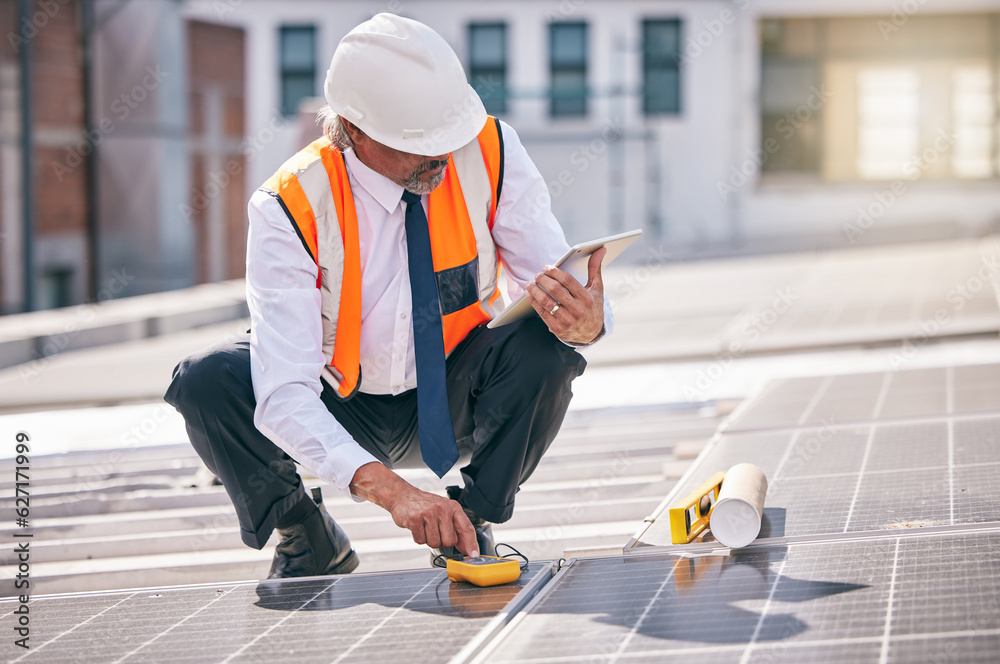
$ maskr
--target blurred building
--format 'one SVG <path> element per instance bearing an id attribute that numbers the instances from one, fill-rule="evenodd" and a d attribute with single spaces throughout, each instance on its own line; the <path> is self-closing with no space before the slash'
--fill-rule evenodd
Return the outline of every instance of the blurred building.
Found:
<path id="1" fill-rule="evenodd" d="M 15 0 L 4 0 L 0 5 L 0 32 L 4 37 L 0 43 L 0 291 L 3 313 L 20 310 L 24 291 L 23 172 L 21 57 L 30 49 L 32 77 L 36 82 L 31 101 L 33 157 L 36 164 L 58 164 L 83 139 L 85 106 L 82 61 L 82 44 L 78 34 L 79 8 L 76 2 L 30 19 L 22 25 Z M 60 171 L 38 166 L 33 170 L 34 184 L 31 205 L 35 232 L 36 282 L 42 292 L 37 301 L 43 307 L 65 302 L 82 301 L 86 285 L 84 269 L 87 260 L 86 195 L 88 169 L 83 155 L 77 154 L 73 166 Z M 74 278 L 74 273 L 83 273 L 84 278 Z"/>
<path id="2" fill-rule="evenodd" d="M 0 308 L 4 313 L 46 308 L 183 287 L 198 283 L 244 275 L 246 174 L 243 154 L 245 63 L 243 34 L 240 28 L 185 19 L 182 3 L 171 0 L 0 0 L 0 137 Z M 25 305 L 25 251 L 33 256 L 33 304 Z M 30 141 L 31 181 L 25 183 L 25 135 Z M 27 197 L 33 230 L 26 244 L 23 219 Z M 30 104 L 30 130 L 25 134 L 23 106 L 26 90 Z M 22 66 L 29 53 L 30 74 L 25 82 Z"/>
<path id="3" fill-rule="evenodd" d="M 549 184 L 553 206 L 571 242 L 637 227 L 645 229 L 644 248 L 628 252 L 634 261 L 940 239 L 994 232 L 1000 222 L 1000 0 L 509 0 L 503 3 L 450 0 L 176 0 L 96 0 L 95 71 L 96 120 L 115 115 L 109 104 L 141 82 L 150 66 L 171 73 L 149 96 L 157 99 L 120 122 L 99 148 L 100 274 L 127 263 L 143 274 L 132 293 L 241 275 L 245 198 L 286 158 L 320 132 L 313 121 L 326 69 L 339 39 L 356 24 L 383 10 L 426 21 L 454 46 L 489 109 L 514 126 Z M 7 199 L 16 186 L 4 175 L 4 229 L 19 209 Z M 4 174 L 11 163 L 10 113 L 3 111 Z M 11 54 L 0 52 L 6 103 L 12 88 Z M 39 275 L 48 269 L 42 239 L 37 245 Z M 80 134 L 79 120 L 66 116 L 66 135 Z"/>
<path id="4" fill-rule="evenodd" d="M 516 127 L 550 186 L 554 207 L 572 242 L 637 226 L 646 229 L 646 245 L 662 246 L 674 256 L 844 246 L 899 240 L 923 240 L 987 232 L 1000 222 L 1000 203 L 997 106 L 1000 101 L 1000 2 L 979 0 L 699 0 L 681 1 L 513 0 L 502 3 L 420 0 L 377 2 L 227 0 L 187 2 L 188 16 L 233 23 L 247 31 L 249 132 L 262 132 L 295 112 L 303 98 L 320 91 L 325 70 L 338 40 L 352 27 L 378 11 L 394 11 L 431 24 L 455 47 L 489 109 Z M 283 158 L 317 132 L 306 112 L 305 122 L 278 130 L 249 166 L 253 182 L 261 182 Z"/>

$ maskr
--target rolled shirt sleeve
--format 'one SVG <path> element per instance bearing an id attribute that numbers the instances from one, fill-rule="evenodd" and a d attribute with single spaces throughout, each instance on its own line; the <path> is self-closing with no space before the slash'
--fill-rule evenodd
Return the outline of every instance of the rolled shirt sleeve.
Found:
<path id="1" fill-rule="evenodd" d="M 267 192 L 256 191 L 247 207 L 250 224 L 247 247 L 247 299 L 251 317 L 251 375 L 257 405 L 254 414 L 254 425 L 276 445 L 313 474 L 350 495 L 349 485 L 358 468 L 377 459 L 361 447 L 327 409 L 320 398 L 323 387 L 320 377 L 325 361 L 322 349 L 321 294 L 316 286 L 317 266 L 307 252 L 277 200 Z"/>

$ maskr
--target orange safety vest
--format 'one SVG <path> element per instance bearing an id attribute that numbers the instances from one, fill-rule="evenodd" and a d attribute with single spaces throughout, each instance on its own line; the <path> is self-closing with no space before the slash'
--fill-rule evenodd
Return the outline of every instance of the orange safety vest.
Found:
<path id="1" fill-rule="evenodd" d="M 321 290 L 323 347 L 326 363 L 322 376 L 342 400 L 352 397 L 360 386 L 361 278 L 358 221 L 343 155 L 325 137 L 315 141 L 294 156 L 260 187 L 278 200 L 317 267 L 317 288 Z M 499 122 L 490 116 L 477 140 L 450 154 L 448 167 L 442 184 L 429 194 L 428 221 L 433 261 L 441 307 L 445 353 L 450 353 L 475 327 L 493 318 L 493 307 L 500 295 L 498 286 L 499 260 L 491 232 L 503 175 L 503 146 Z"/>

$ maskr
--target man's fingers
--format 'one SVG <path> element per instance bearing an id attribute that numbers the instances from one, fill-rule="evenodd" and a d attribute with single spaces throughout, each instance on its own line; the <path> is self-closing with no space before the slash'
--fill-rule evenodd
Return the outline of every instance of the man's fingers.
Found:
<path id="1" fill-rule="evenodd" d="M 570 274 L 559 268 L 548 266 L 536 278 L 536 283 L 538 283 L 551 293 L 555 290 L 558 293 L 564 292 L 573 297 L 578 297 L 582 296 L 584 292 L 582 284 Z"/>
<path id="2" fill-rule="evenodd" d="M 423 523 L 418 522 L 409 527 L 414 541 L 414 542 L 421 545 L 427 543 L 427 539 Z"/>
<path id="3" fill-rule="evenodd" d="M 458 548 L 466 555 L 474 557 L 479 556 L 478 543 L 475 530 L 468 518 L 460 508 L 454 518 L 454 525 L 457 532 L 458 540 Z"/>
<path id="4" fill-rule="evenodd" d="M 555 273 L 562 272 L 554 268 L 554 273 L 550 274 L 549 273 L 541 274 L 536 277 L 535 284 L 539 287 L 554 300 L 560 303 L 573 297 L 571 289 L 555 278 Z"/>
<path id="5" fill-rule="evenodd" d="M 588 281 L 586 287 L 589 289 L 596 286 L 603 293 L 603 279 L 601 271 L 601 267 L 604 256 L 607 254 L 607 247 L 602 247 L 591 255 L 588 264 Z"/>
<path id="6" fill-rule="evenodd" d="M 527 288 L 530 303 L 542 318 L 549 330 L 559 338 L 567 342 L 586 344 L 592 342 L 599 334 L 603 323 L 604 289 L 601 271 L 603 260 L 607 254 L 607 248 L 601 247 L 588 258 L 588 276 L 586 288 L 570 274 L 555 267 L 546 267 Z"/>
<path id="7" fill-rule="evenodd" d="M 549 312 L 556 305 L 561 303 L 535 283 L 530 283 L 527 288 L 528 298 L 530 302 L 540 316 Z"/>
<path id="8" fill-rule="evenodd" d="M 427 545 L 433 548 L 437 548 L 443 546 L 448 546 L 444 541 L 441 525 L 442 525 L 436 517 L 437 515 L 432 514 L 425 517 L 424 529 Z"/>

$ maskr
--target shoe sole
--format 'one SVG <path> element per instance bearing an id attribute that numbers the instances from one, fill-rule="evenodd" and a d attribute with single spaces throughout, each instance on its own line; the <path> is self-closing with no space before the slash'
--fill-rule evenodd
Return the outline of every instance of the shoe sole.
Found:
<path id="1" fill-rule="evenodd" d="M 355 550 L 352 549 L 347 557 L 340 563 L 324 572 L 323 575 L 346 574 L 350 573 L 358 567 L 359 563 L 359 558 Z"/>

